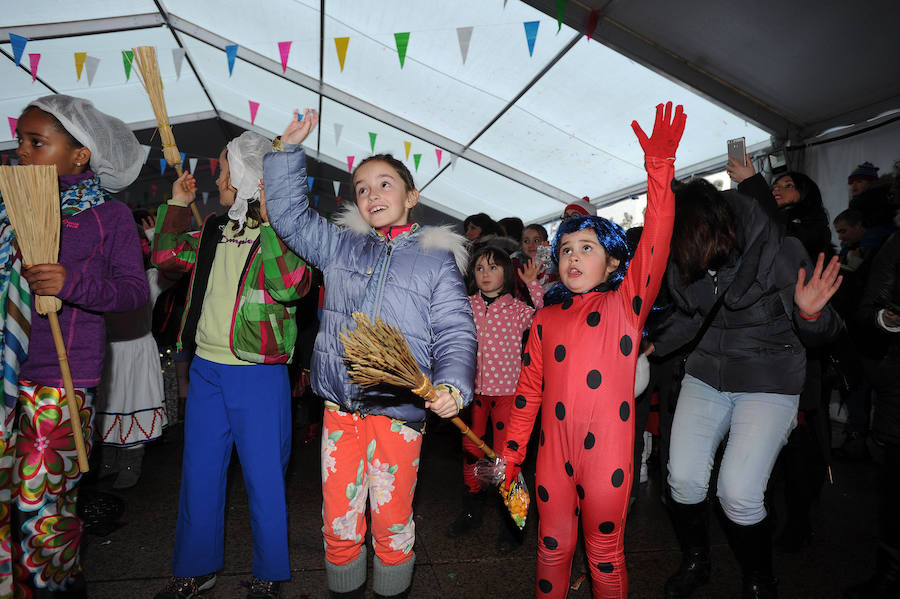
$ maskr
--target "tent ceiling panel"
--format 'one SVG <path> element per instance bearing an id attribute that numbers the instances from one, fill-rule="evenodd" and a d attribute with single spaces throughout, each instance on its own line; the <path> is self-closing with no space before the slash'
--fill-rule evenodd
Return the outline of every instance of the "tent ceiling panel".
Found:
<path id="1" fill-rule="evenodd" d="M 14 9 L 3 10 L 2 21 L 2 26 L 7 27 L 105 18 L 158 12 L 157 5 L 151 0 L 80 0 L 76 3 L 69 0 L 42 0 L 29 2 L 16 2 Z"/>
<path id="2" fill-rule="evenodd" d="M 699 163 L 724 152 L 726 139 L 745 136 L 748 146 L 769 140 L 769 134 L 727 111 L 699 97 L 689 90 L 643 67 L 602 45 L 583 38 L 560 60 L 505 114 L 473 145 L 474 149 L 544 180 L 577 196 L 587 195 L 596 198 L 645 180 L 642 151 L 630 127 L 631 120 L 638 118 L 647 133 L 652 131 L 653 106 L 660 101 L 670 100 L 684 105 L 690 124 L 678 152 L 678 167 Z M 577 99 L 579 110 L 573 110 L 573 99 Z"/>
<path id="3" fill-rule="evenodd" d="M 170 117 L 209 112 L 212 108 L 195 75 L 187 65 L 183 67 L 180 79 L 176 77 L 171 51 L 177 44 L 171 32 L 163 26 L 149 29 L 29 41 L 27 51 L 41 54 L 38 72 L 40 79 L 57 92 L 87 98 L 100 109 L 114 115 L 131 124 L 142 123 L 154 120 L 152 108 L 134 67 L 127 83 L 122 51 L 136 46 L 148 45 L 157 47 L 159 68 L 164 83 L 167 109 Z M 13 68 L 27 78 L 23 81 L 3 79 L 4 84 L 15 90 L 19 106 L 11 106 L 7 114 L 16 117 L 28 101 L 50 92 L 40 83 L 32 84 L 28 73 L 14 67 L 12 62 L 6 60 L 3 69 Z M 100 59 L 93 81 L 89 83 L 88 64 L 84 64 L 79 81 L 76 72 L 74 52 L 85 52 L 89 58 Z M 12 52 L 9 43 L 0 44 L 0 49 L 11 56 Z M 0 141 L 10 139 L 7 132 L 0 131 Z M 9 100 L 4 96 L 4 106 Z"/>

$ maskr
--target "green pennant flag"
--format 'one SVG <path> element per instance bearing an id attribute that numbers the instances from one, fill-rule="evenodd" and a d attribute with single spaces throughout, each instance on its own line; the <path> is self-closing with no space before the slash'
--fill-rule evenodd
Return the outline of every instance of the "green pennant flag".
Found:
<path id="1" fill-rule="evenodd" d="M 556 4 L 557 12 L 558 28 L 558 32 L 560 31 L 563 20 L 566 3 L 566 0 L 557 0 Z"/>
<path id="2" fill-rule="evenodd" d="M 416 172 L 417 172 L 419 167 L 422 154 L 413 154 L 414 164 Z"/>
<path id="3" fill-rule="evenodd" d="M 130 76 L 132 68 L 134 57 L 134 52 L 131 50 L 122 50 L 124 68 L 126 76 L 126 81 L 130 80 Z"/>
<path id="4" fill-rule="evenodd" d="M 376 140 L 377 134 L 373 132 L 369 132 L 370 143 L 371 151 L 374 153 L 375 144 Z"/>
<path id="5" fill-rule="evenodd" d="M 402 69 L 404 65 L 408 46 L 410 33 L 408 32 L 404 32 L 402 33 L 395 33 L 394 35 L 400 63 Z"/>

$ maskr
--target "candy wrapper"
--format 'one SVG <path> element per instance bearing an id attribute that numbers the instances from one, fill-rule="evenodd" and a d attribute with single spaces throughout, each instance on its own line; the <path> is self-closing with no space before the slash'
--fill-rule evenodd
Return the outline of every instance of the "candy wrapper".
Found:
<path id="1" fill-rule="evenodd" d="M 506 490 L 505 482 L 506 460 L 501 458 L 496 459 L 482 459 L 477 461 L 473 468 L 475 476 L 486 483 L 499 486 L 499 492 L 514 522 L 520 529 L 524 527 L 530 502 L 530 498 L 527 485 L 520 471 L 515 481 Z"/>

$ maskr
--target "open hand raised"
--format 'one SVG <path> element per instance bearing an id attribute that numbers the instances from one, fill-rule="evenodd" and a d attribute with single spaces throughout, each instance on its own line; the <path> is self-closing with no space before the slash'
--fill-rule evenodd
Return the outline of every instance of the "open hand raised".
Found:
<path id="1" fill-rule="evenodd" d="M 285 129 L 281 137 L 282 142 L 288 144 L 301 144 L 318 123 L 318 117 L 317 112 L 313 109 L 307 107 L 304 111 L 303 119 L 298 120 L 299 110 L 294 110 L 292 119 Z"/>
<path id="2" fill-rule="evenodd" d="M 667 160 L 674 160 L 676 151 L 685 128 L 686 118 L 682 105 L 678 105 L 673 116 L 672 112 L 673 102 L 668 102 L 664 105 L 659 103 L 656 107 L 656 117 L 651 136 L 649 139 L 636 120 L 632 122 L 632 127 L 647 158 L 657 158 Z"/>

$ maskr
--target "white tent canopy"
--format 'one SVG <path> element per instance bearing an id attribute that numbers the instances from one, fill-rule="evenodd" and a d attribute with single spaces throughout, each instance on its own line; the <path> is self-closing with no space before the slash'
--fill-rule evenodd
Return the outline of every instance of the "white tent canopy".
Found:
<path id="1" fill-rule="evenodd" d="M 321 110 L 320 130 L 305 142 L 312 156 L 346 170 L 349 156 L 357 161 L 372 153 L 370 134 L 375 134 L 374 152 L 389 152 L 408 161 L 427 204 L 456 217 L 478 212 L 542 222 L 557 217 L 565 203 L 588 194 L 598 205 L 636 193 L 645 185 L 641 151 L 629 127 L 635 117 L 650 131 L 654 104 L 665 99 L 684 104 L 690 120 L 678 156 L 679 173 L 707 170 L 724 162 L 725 139 L 745 136 L 749 148 L 768 146 L 772 129 L 764 129 L 683 86 L 588 38 L 527 4 L 497 0 L 335 0 L 199 1 L 181 0 L 46 0 L 18 4 L 0 17 L 0 81 L 0 115 L 15 118 L 30 99 L 53 92 L 84 96 L 137 129 L 155 125 L 150 105 L 135 74 L 127 81 L 121 52 L 143 44 L 156 46 L 172 123 L 215 117 L 272 136 L 279 134 L 293 108 L 314 107 Z M 29 38 L 18 68 L 9 33 Z M 395 34 L 407 32 L 409 42 L 402 68 Z M 532 55 L 525 35 L 528 22 L 538 22 Z M 0 149 L 14 147 L 12 132 L 0 128 Z M 236 62 L 230 74 L 225 47 L 238 45 Z M 349 39 L 342 69 L 335 37 Z M 186 56 L 178 77 L 172 52 L 181 49 Z M 74 55 L 80 51 L 88 56 L 79 79 Z M 284 71 L 279 42 L 292 42 Z M 33 82 L 29 54 L 41 54 Z M 255 117 L 251 117 L 251 103 L 259 103 Z"/>

